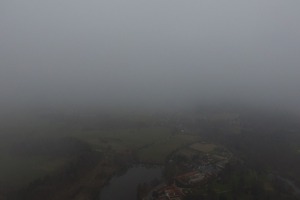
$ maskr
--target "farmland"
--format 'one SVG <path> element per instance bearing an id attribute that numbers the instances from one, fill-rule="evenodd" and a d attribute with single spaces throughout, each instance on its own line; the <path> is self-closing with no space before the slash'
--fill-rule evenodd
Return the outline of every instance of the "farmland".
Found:
<path id="1" fill-rule="evenodd" d="M 174 135 L 176 136 L 171 136 L 168 138 L 164 140 L 162 140 L 147 147 L 142 149 L 137 152 L 138 156 L 139 159 L 144 162 L 148 162 L 152 163 L 163 164 L 167 156 L 171 154 L 174 151 L 188 144 L 193 143 L 196 141 L 200 140 L 200 136 L 188 135 Z"/>
<path id="2" fill-rule="evenodd" d="M 181 134 L 179 130 L 175 129 L 173 125 L 160 125 L 157 118 L 146 116 L 141 117 L 134 116 L 124 118 L 120 117 L 99 117 L 92 115 L 77 116 L 75 115 L 58 115 L 32 116 L 25 116 L 13 117 L 4 124 L 6 125 L 1 127 L 1 132 L 7 135 L 2 135 L 0 156 L 1 160 L 0 171 L 0 186 L 5 187 L 10 186 L 14 188 L 26 186 L 33 181 L 62 169 L 84 152 L 91 151 L 98 152 L 109 157 L 114 157 L 125 152 L 129 153 L 136 161 L 144 163 L 163 164 L 167 156 L 180 147 L 194 142 L 200 140 L 199 136 L 188 134 Z"/>
<path id="3" fill-rule="evenodd" d="M 243 177 L 247 180 L 251 178 L 247 187 L 241 188 L 245 191 L 252 187 L 256 187 L 253 180 L 257 177 L 261 180 L 260 188 L 264 187 L 274 193 L 277 182 L 268 179 L 268 163 L 256 156 L 259 149 L 259 155 L 270 158 L 274 151 L 288 162 L 296 160 L 282 155 L 299 156 L 297 137 L 293 132 L 284 135 L 295 138 L 291 143 L 282 143 L 287 140 L 270 140 L 271 136 L 266 138 L 266 132 L 260 133 L 260 126 L 257 126 L 257 131 L 241 125 L 240 118 L 236 115 L 223 115 L 216 117 L 194 114 L 150 115 L 115 115 L 83 113 L 59 114 L 55 113 L 32 116 L 16 116 L 11 118 L 7 117 L 5 123 L 1 126 L 0 155 L 1 160 L 0 171 L 0 185 L 1 195 L 11 194 L 20 194 L 15 199 L 25 195 L 29 200 L 42 199 L 46 200 L 59 199 L 78 199 L 83 198 L 96 199 L 101 187 L 108 183 L 112 176 L 119 173 L 125 173 L 128 168 L 135 164 L 157 165 L 164 166 L 165 178 L 171 182 L 174 177 L 174 173 L 184 173 L 193 170 L 211 170 L 209 165 L 216 165 L 221 169 L 220 176 L 223 180 L 218 182 L 214 181 L 199 193 L 207 195 L 211 192 L 219 195 L 223 191 L 234 191 L 239 182 L 244 182 L 243 178 L 236 180 L 235 176 Z M 238 156 L 237 163 L 227 169 L 222 161 L 227 161 Z M 286 171 L 287 177 L 297 174 L 298 170 L 295 165 L 294 171 Z M 289 145 L 294 154 L 289 153 L 288 148 L 278 148 L 278 144 L 283 145 Z M 241 131 L 232 133 L 233 128 Z M 275 162 L 279 159 L 271 159 L 269 162 Z M 197 196 L 197 189 L 192 192 Z M 227 197 L 233 195 L 228 192 Z M 286 149 L 287 153 L 281 151 Z M 281 182 L 278 187 L 282 187 Z M 53 194 L 48 196 L 43 194 Z"/>

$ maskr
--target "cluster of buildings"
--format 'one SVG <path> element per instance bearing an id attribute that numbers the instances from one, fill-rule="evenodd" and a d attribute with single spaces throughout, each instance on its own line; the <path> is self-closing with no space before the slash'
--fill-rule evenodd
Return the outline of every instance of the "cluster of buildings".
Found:
<path id="1" fill-rule="evenodd" d="M 169 185 L 171 186 L 165 186 L 161 187 L 158 189 L 152 192 L 152 198 L 156 200 L 182 200 L 183 195 L 184 197 L 184 192 L 183 194 L 182 189 L 174 185 Z"/>
<path id="2" fill-rule="evenodd" d="M 228 161 L 221 161 L 212 165 L 204 165 L 198 166 L 198 168 L 186 173 L 178 175 L 179 176 L 174 177 L 174 183 L 171 185 L 161 185 L 158 187 L 156 187 L 148 197 L 147 200 L 149 199 L 154 200 L 182 200 L 185 195 L 184 189 L 191 188 L 205 184 L 213 177 L 217 177 L 219 173 L 225 166 L 227 162 Z"/>
<path id="3" fill-rule="evenodd" d="M 219 176 L 220 174 L 231 159 L 232 155 L 230 152 L 221 149 L 205 153 L 199 151 L 199 153 L 190 155 L 183 151 L 173 155 L 171 159 L 168 161 L 168 165 L 175 167 L 176 171 L 176 175 L 171 178 L 172 185 L 161 184 L 157 186 L 149 192 L 147 197 L 143 200 L 182 200 L 188 193 L 192 193 L 194 189 L 202 186 L 208 183 L 212 179 Z"/>
<path id="4" fill-rule="evenodd" d="M 175 177 L 175 182 L 177 186 L 182 187 L 192 187 L 196 185 L 199 185 L 207 183 L 208 181 L 209 180 L 214 177 L 217 177 L 219 173 L 223 170 L 227 162 L 228 161 L 220 161 L 220 162 L 213 164 L 205 165 L 201 165 L 191 171 L 180 175 Z"/>
<path id="5" fill-rule="evenodd" d="M 205 179 L 207 179 L 206 175 L 197 171 L 193 171 L 175 177 L 175 181 L 176 185 L 183 187 L 193 186 L 194 185 L 201 182 L 204 182 Z"/>
<path id="6" fill-rule="evenodd" d="M 151 194 L 148 199 L 155 200 L 182 200 L 185 195 L 185 189 L 189 189 L 206 184 L 212 178 L 217 177 L 219 173 L 223 170 L 225 166 L 228 162 L 228 159 L 217 160 L 207 155 L 203 157 L 196 161 L 192 162 L 186 163 L 186 168 L 187 172 L 174 177 L 174 183 L 171 185 L 165 186 L 167 185 L 161 185 L 153 190 Z"/>

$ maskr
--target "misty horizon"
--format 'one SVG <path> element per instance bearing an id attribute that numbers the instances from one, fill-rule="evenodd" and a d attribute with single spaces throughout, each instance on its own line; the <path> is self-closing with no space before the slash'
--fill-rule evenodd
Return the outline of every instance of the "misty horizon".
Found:
<path id="1" fill-rule="evenodd" d="M 178 109 L 205 104 L 255 105 L 299 111 L 300 94 L 298 87 L 300 83 L 300 56 L 299 1 L 259 1 L 243 2 L 231 0 L 227 2 L 207 1 L 124 1 L 55 1 L 43 2 L 31 0 L 26 2 L 17 0 L 13 1 L 4 0 L 0 4 L 0 58 L 1 62 L 0 73 L 0 86 L 1 96 L 0 105 L 3 109 L 28 108 L 54 109 L 99 108 L 113 109 L 117 108 L 140 109 Z"/>

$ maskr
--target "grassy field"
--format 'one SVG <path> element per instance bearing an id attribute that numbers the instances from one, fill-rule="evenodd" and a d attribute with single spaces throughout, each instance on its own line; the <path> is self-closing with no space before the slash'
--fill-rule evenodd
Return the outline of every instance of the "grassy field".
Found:
<path id="1" fill-rule="evenodd" d="M 2 141 L 0 147 L 0 158 L 1 162 L 0 167 L 0 184 L 9 185 L 24 185 L 35 179 L 52 172 L 59 168 L 68 162 L 72 158 L 66 156 L 62 157 L 57 155 L 51 156 L 44 155 L 38 152 L 44 148 L 43 145 L 38 145 L 28 156 L 27 153 L 22 153 L 23 149 L 27 149 L 27 146 L 36 146 L 27 142 L 38 141 L 44 140 L 44 134 L 38 136 L 38 132 L 44 133 L 43 128 L 47 129 L 48 125 L 43 127 L 37 126 L 27 126 L 26 132 L 30 130 L 35 130 L 34 133 L 22 136 L 21 134 L 6 141 L 7 142 Z M 60 129 L 51 136 L 47 135 L 48 139 L 58 138 L 62 138 L 66 136 L 76 138 L 92 147 L 92 149 L 103 152 L 109 151 L 121 152 L 126 150 L 137 151 L 142 148 L 161 141 L 165 141 L 171 136 L 171 132 L 169 128 L 157 127 L 139 128 L 115 129 L 87 131 L 80 129 L 76 129 L 73 127 L 67 127 L 67 129 Z M 39 155 L 35 155 L 36 152 Z M 23 145 L 23 143 L 28 145 Z"/>
<path id="2" fill-rule="evenodd" d="M 177 152 L 175 152 L 179 155 L 181 155 L 189 159 L 192 159 L 193 156 L 195 156 L 199 155 L 199 151 L 192 149 L 188 147 L 186 147 L 181 149 Z"/>
<path id="3" fill-rule="evenodd" d="M 189 144 L 200 140 L 200 136 L 188 135 L 173 135 L 166 139 L 158 142 L 148 147 L 142 149 L 137 152 L 138 158 L 143 162 L 148 162 L 152 163 L 163 164 L 165 161 L 166 157 L 176 150 L 180 149 L 179 148 Z"/>
<path id="4" fill-rule="evenodd" d="M 130 149 L 134 150 L 153 143 L 164 139 L 170 136 L 170 129 L 161 127 L 151 127 L 147 128 L 143 128 L 137 129 L 138 128 L 124 129 L 120 129 L 116 128 L 116 129 L 96 131 L 83 132 L 79 132 L 73 135 L 76 137 L 83 140 L 92 145 L 92 147 L 96 149 L 100 149 L 105 148 L 109 146 L 114 150 L 118 151 L 124 149 Z"/>
<path id="5" fill-rule="evenodd" d="M 25 185 L 34 180 L 38 178 L 46 175 L 61 167 L 68 162 L 71 158 L 57 158 L 41 156 L 23 156 L 11 155 L 7 154 L 5 155 L 0 155 L 1 162 L 0 169 L 0 184 L 5 185 L 9 185 L 20 186 Z"/>
<path id="6" fill-rule="evenodd" d="M 149 127 L 145 128 L 120 129 L 116 129 L 99 131 L 92 131 L 84 133 L 85 134 L 80 133 L 74 134 L 79 138 L 85 141 L 91 145 L 95 149 L 100 151 L 104 151 L 107 149 L 117 151 L 131 150 L 135 152 L 138 158 L 141 162 L 163 164 L 167 156 L 174 151 L 181 147 L 192 143 L 200 140 L 200 137 L 192 135 L 188 135 L 180 134 L 173 135 L 170 128 L 160 127 Z"/>
<path id="7" fill-rule="evenodd" d="M 193 144 L 189 147 L 192 149 L 206 153 L 210 153 L 210 152 L 214 151 L 217 146 L 213 144 L 203 143 L 196 143 L 194 144 Z"/>
<path id="8" fill-rule="evenodd" d="M 71 152 L 75 149 L 68 149 L 71 153 L 64 155 L 60 155 L 60 152 L 65 150 L 57 147 L 56 143 L 65 145 L 59 141 L 64 137 L 74 138 L 89 146 L 94 150 L 102 152 L 120 152 L 128 150 L 134 153 L 140 161 L 150 163 L 163 163 L 168 155 L 179 148 L 186 145 L 201 140 L 198 136 L 174 133 L 174 127 L 157 125 L 157 119 L 152 117 L 131 117 L 127 116 L 122 118 L 113 117 L 103 118 L 95 116 L 76 116 L 57 115 L 53 116 L 32 116 L 5 118 L 5 123 L 0 128 L 0 183 L 22 185 L 56 170 L 68 162 L 75 154 Z M 54 141 L 49 145 L 49 141 Z M 50 150 L 45 150 L 46 147 Z M 78 142 L 75 142 L 76 146 Z"/>

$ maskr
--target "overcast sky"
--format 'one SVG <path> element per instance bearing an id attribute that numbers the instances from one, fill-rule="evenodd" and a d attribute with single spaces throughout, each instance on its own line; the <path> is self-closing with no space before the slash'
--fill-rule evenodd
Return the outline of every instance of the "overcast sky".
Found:
<path id="1" fill-rule="evenodd" d="M 299 109 L 300 93 L 300 0 L 187 0 L 126 0 L 53 0 L 49 1 L 33 0 L 0 0 L 0 106 L 5 107 L 46 107 L 44 108 L 97 106 L 104 107 L 138 107 L 157 108 L 182 106 L 209 101 L 237 103 L 245 102 L 257 104 Z"/>

